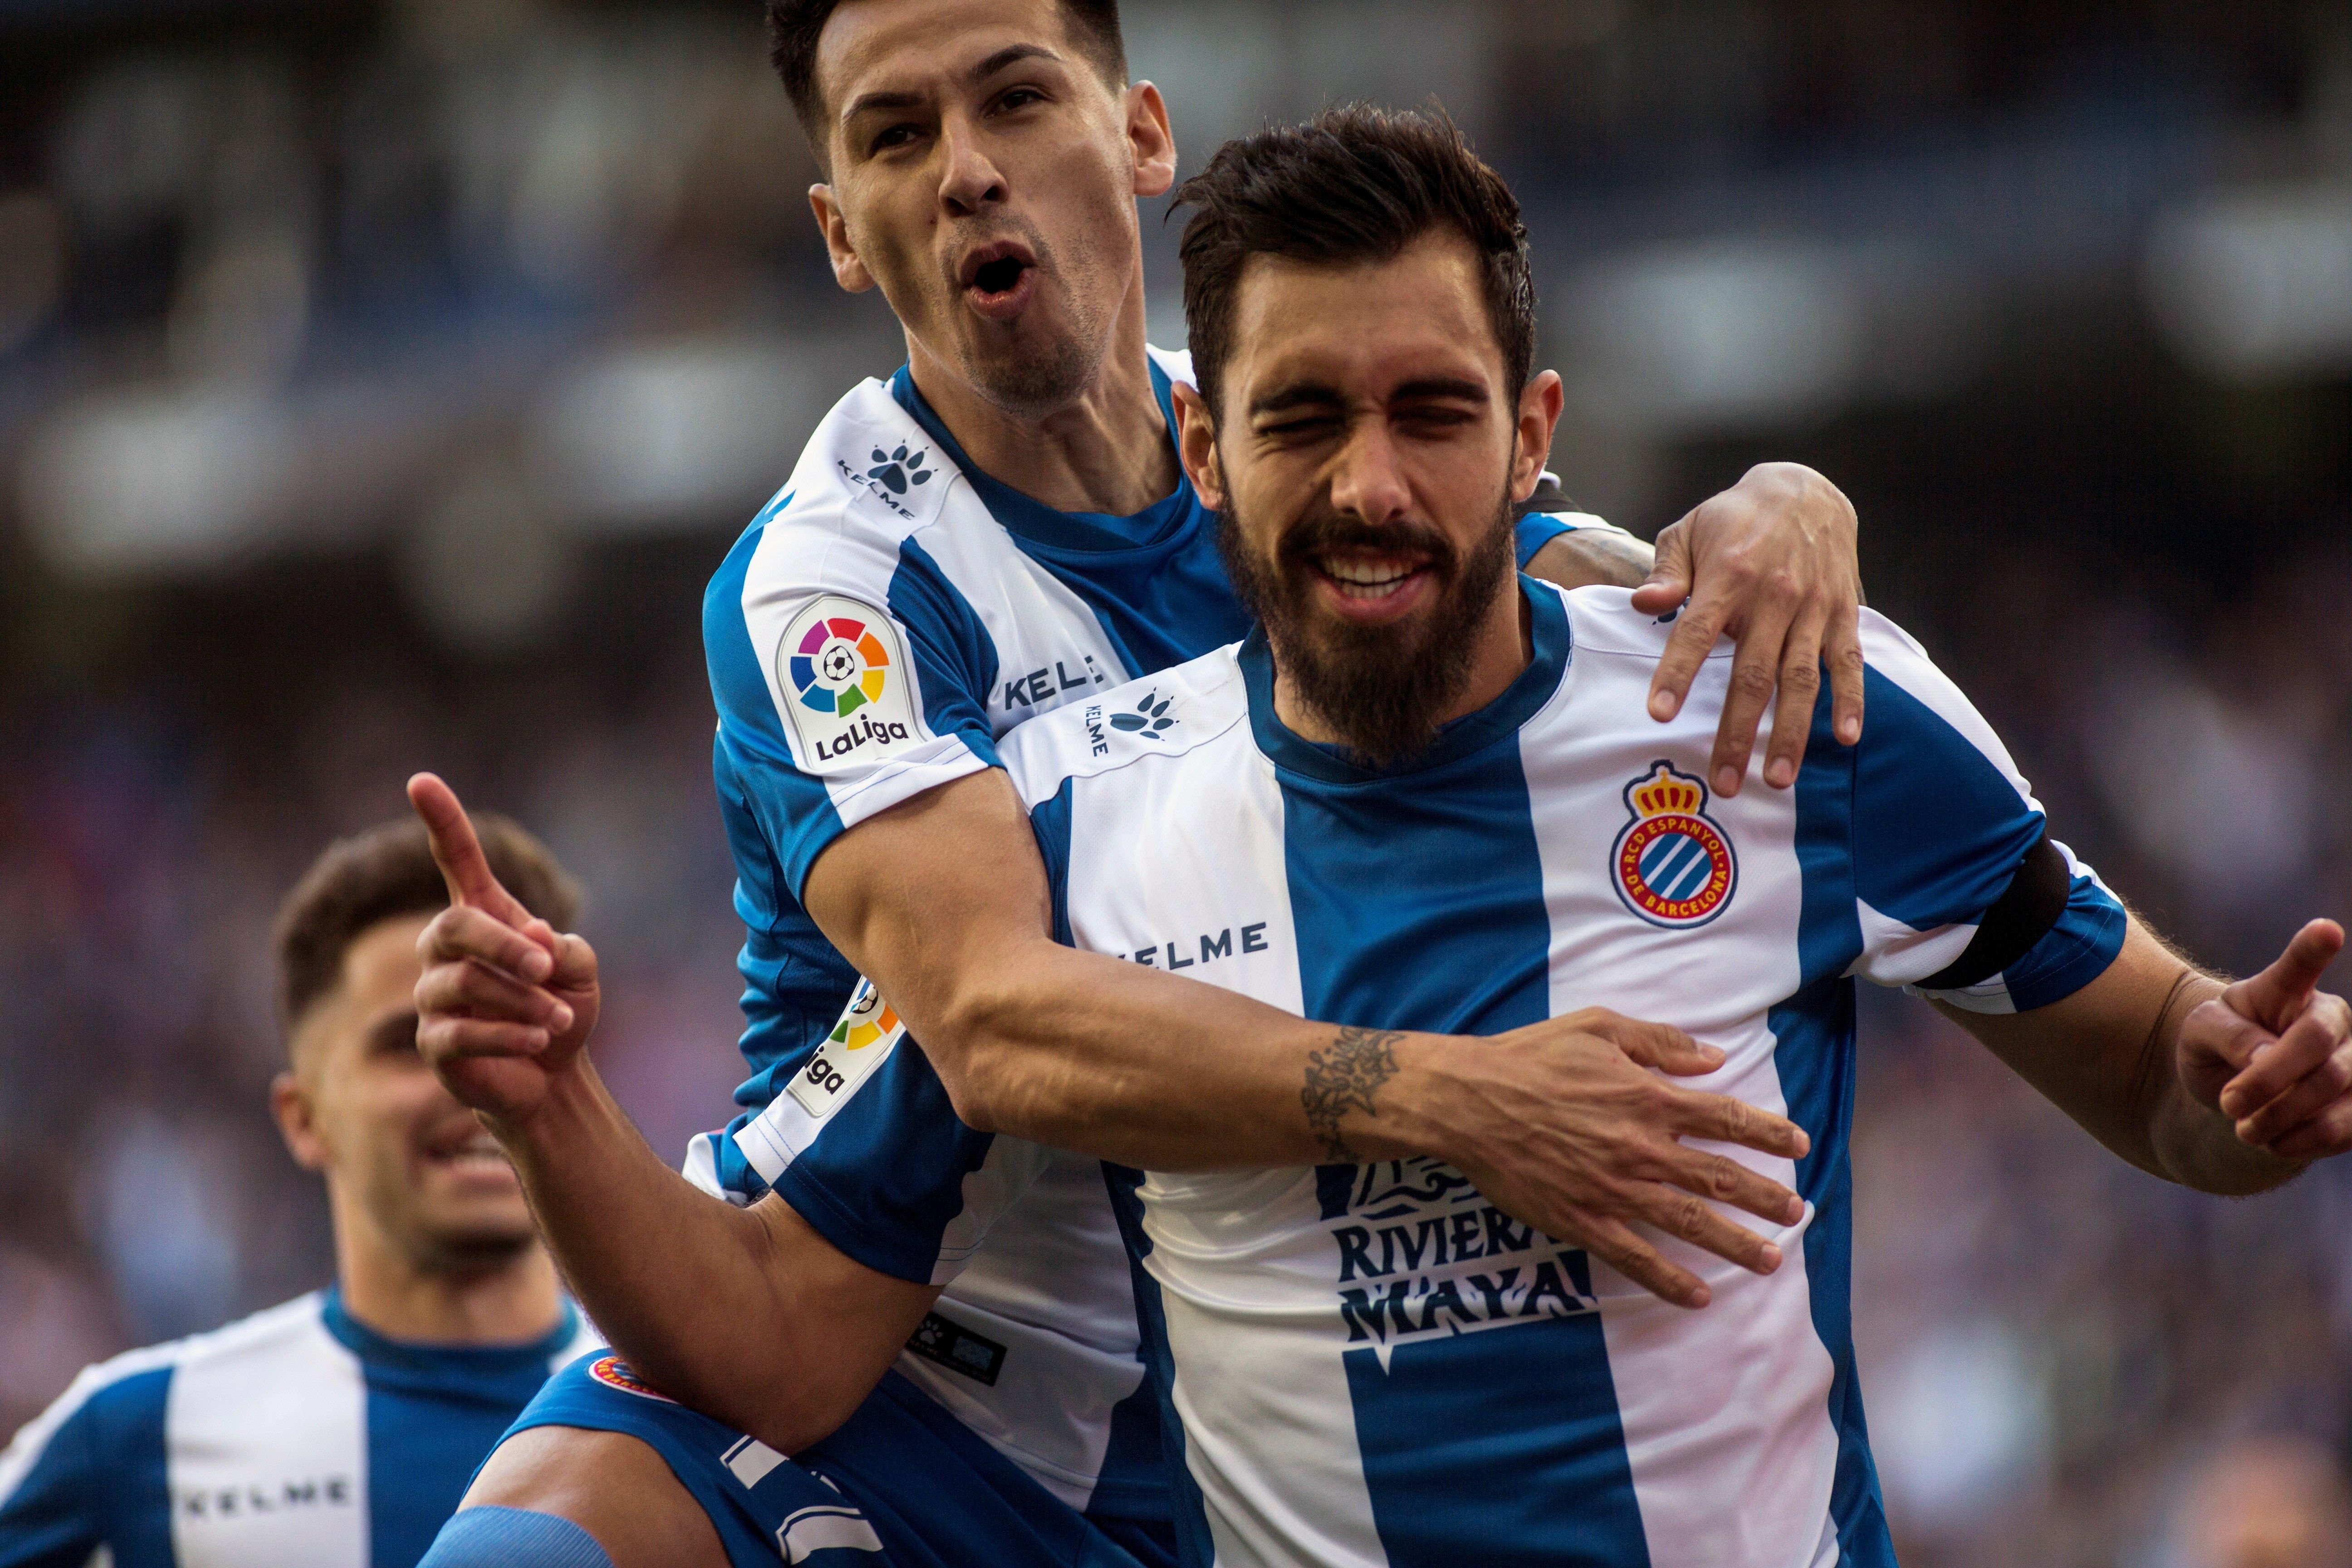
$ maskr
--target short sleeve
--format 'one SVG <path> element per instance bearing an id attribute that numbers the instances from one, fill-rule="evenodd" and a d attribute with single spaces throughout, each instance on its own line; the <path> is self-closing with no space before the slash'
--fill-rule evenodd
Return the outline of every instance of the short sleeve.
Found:
<path id="1" fill-rule="evenodd" d="M 1880 984 L 1911 986 L 1945 970 L 1958 961 L 2044 834 L 2044 814 L 2002 743 L 1977 710 L 1912 639 L 1874 612 L 1864 611 L 1866 727 L 1853 754 L 1852 858 L 1862 952 L 1852 971 Z M 2095 980 L 2120 952 L 2124 922 L 2121 907 L 2089 870 L 2067 857 L 2073 886 L 2054 924 L 2000 974 L 1959 992 L 1929 994 L 1985 1012 L 2045 1005 Z"/>
<path id="2" fill-rule="evenodd" d="M 759 1113 L 741 1121 L 730 1135 L 739 1152 L 766 1184 L 841 1252 L 879 1271 L 919 1283 L 949 1284 L 984 1243 L 990 1229 L 1034 1183 L 1049 1157 L 1038 1145 L 977 1131 L 961 1121 L 929 1062 L 870 983 L 862 981 L 839 1023 Z"/>
<path id="3" fill-rule="evenodd" d="M 171 1370 L 162 1366 L 119 1376 L 101 1366 L 86 1371 L 55 1404 L 19 1432 L 0 1458 L 0 1568 L 82 1568 L 101 1546 L 113 1546 L 120 1556 L 168 1529 L 169 1501 L 163 1476 L 163 1407 Z M 121 1500 L 139 1500 L 140 1493 L 150 1493 L 137 1520 L 116 1519 Z"/>
<path id="4" fill-rule="evenodd" d="M 788 493 L 771 505 L 737 543 L 704 595 L 705 644 L 724 762 L 772 851 L 786 895 L 796 900 L 815 858 L 845 829 L 919 794 L 996 764 L 986 700 L 996 672 L 993 647 L 971 608 L 915 542 L 839 526 L 839 501 L 819 500 L 801 512 Z"/>

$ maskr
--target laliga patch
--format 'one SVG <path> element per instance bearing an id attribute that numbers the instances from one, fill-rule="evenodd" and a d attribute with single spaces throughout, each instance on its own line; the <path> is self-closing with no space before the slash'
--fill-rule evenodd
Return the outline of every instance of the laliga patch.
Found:
<path id="1" fill-rule="evenodd" d="M 1627 784 L 1623 796 L 1633 819 L 1619 833 L 1612 851 L 1612 880 L 1627 907 L 1650 923 L 1673 930 L 1704 925 L 1722 912 L 1737 889 L 1737 860 L 1729 839 L 1705 812 L 1709 792 L 1699 779 L 1678 773 L 1662 759 L 1654 763 L 1649 773 Z"/>
<path id="2" fill-rule="evenodd" d="M 788 626 L 777 654 L 776 679 L 803 769 L 822 773 L 880 759 L 897 749 L 930 738 L 915 715 L 911 674 L 898 627 L 885 613 L 862 602 L 836 595 L 821 595 L 800 612 Z"/>
<path id="3" fill-rule="evenodd" d="M 851 1095 L 891 1053 L 905 1032 L 903 1023 L 870 983 L 863 978 L 835 1029 L 820 1046 L 806 1068 L 793 1076 L 788 1090 L 814 1118 L 824 1119 Z"/>
<path id="4" fill-rule="evenodd" d="M 590 1375 L 605 1385 L 643 1397 L 664 1403 L 677 1403 L 646 1383 L 624 1362 L 617 1357 L 607 1355 L 593 1362 L 589 1368 Z"/>

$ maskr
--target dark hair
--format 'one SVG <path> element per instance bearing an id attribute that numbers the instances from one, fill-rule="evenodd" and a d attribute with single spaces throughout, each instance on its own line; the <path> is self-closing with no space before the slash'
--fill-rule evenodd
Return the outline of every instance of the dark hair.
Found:
<path id="1" fill-rule="evenodd" d="M 288 1040 L 309 1010 L 338 984 L 347 950 L 366 931 L 388 919 L 442 910 L 449 902 L 445 880 L 432 857 L 428 837 L 420 821 L 408 817 L 380 825 L 331 844 L 299 881 L 280 908 L 274 933 L 278 1012 Z M 539 840 L 504 816 L 477 813 L 471 818 L 489 867 L 501 884 L 531 912 L 564 931 L 577 921 L 580 889 Z"/>
<path id="2" fill-rule="evenodd" d="M 1532 374 L 1536 342 L 1535 300 L 1527 236 L 1517 202 L 1502 178 L 1480 159 L 1444 110 L 1398 110 L 1352 104 L 1327 110 L 1305 124 L 1272 129 L 1226 143 L 1177 194 L 1176 205 L 1194 208 L 1181 238 L 1185 308 L 1196 382 L 1213 410 L 1220 409 L 1221 374 L 1231 354 L 1235 293 L 1248 258 L 1261 253 L 1331 265 L 1387 260 L 1440 226 L 1458 231 L 1477 252 L 1490 321 L 1503 357 L 1507 391 L 1516 396 Z"/>
<path id="3" fill-rule="evenodd" d="M 770 39 L 770 57 L 822 165 L 826 159 L 829 142 L 825 108 L 816 82 L 816 58 L 822 30 L 843 0 L 766 0 L 766 13 Z M 1127 68 L 1117 0 L 1058 0 L 1075 44 L 1106 82 L 1124 85 Z"/>

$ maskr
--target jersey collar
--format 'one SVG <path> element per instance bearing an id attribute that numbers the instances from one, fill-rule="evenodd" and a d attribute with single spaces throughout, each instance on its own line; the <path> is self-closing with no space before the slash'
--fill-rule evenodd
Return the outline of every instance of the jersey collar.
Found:
<path id="1" fill-rule="evenodd" d="M 446 1344 L 394 1340 L 356 1320 L 343 1304 L 339 1286 L 329 1286 L 321 1294 L 321 1318 L 330 1334 L 362 1361 L 373 1365 L 421 1371 L 470 1368 L 488 1377 L 508 1369 L 535 1366 L 544 1373 L 551 1359 L 571 1343 L 580 1331 L 579 1310 L 568 1298 L 562 1300 L 559 1324 L 544 1337 L 520 1344 Z"/>
<path id="2" fill-rule="evenodd" d="M 1529 608 L 1533 654 L 1528 664 L 1493 703 L 1443 726 L 1434 742 L 1425 752 L 1391 768 L 1371 767 L 1354 758 L 1345 748 L 1307 741 L 1286 725 L 1276 713 L 1273 693 L 1274 673 L 1269 647 L 1262 626 L 1254 627 L 1236 653 L 1244 680 L 1254 736 L 1260 750 L 1282 770 L 1335 784 L 1359 784 L 1423 773 L 1479 752 L 1516 731 L 1549 700 L 1567 669 L 1573 650 L 1565 603 L 1557 592 L 1522 574 L 1519 579 L 1520 595 Z"/>
<path id="3" fill-rule="evenodd" d="M 913 383 L 910 366 L 901 365 L 887 384 L 892 396 L 969 479 L 976 495 L 1002 525 L 1026 543 L 1051 551 L 1093 555 L 1165 547 L 1176 542 L 1206 515 L 1180 464 L 1177 488 L 1167 496 L 1133 516 L 1059 511 L 991 477 L 975 466 Z M 1176 437 L 1171 379 L 1155 361 L 1148 366 L 1171 444 Z"/>

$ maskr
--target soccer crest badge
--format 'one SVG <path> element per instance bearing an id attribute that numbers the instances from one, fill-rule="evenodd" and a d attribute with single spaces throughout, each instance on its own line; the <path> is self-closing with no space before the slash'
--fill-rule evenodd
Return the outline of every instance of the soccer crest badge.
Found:
<path id="1" fill-rule="evenodd" d="M 1671 929 L 1695 928 L 1717 918 L 1731 899 L 1738 878 L 1736 857 L 1728 838 L 1705 813 L 1709 793 L 1700 779 L 1676 772 L 1662 759 L 1624 788 L 1624 799 L 1633 819 L 1619 833 L 1612 852 L 1612 880 L 1628 909 L 1651 923 Z"/>

